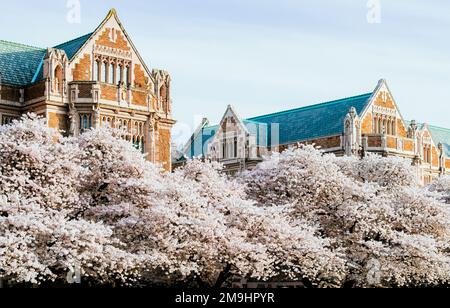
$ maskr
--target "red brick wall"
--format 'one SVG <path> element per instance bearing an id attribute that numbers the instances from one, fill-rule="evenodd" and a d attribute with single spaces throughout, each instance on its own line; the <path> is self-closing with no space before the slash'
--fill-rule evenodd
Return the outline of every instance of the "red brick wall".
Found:
<path id="1" fill-rule="evenodd" d="M 147 93 L 142 91 L 140 91 L 132 90 L 132 104 L 139 106 L 143 106 L 146 107 L 147 105 Z"/>
<path id="2" fill-rule="evenodd" d="M 401 119 L 398 119 L 397 122 L 397 135 L 402 137 L 405 138 L 407 137 L 407 130 Z"/>
<path id="3" fill-rule="evenodd" d="M 73 68 L 72 70 L 73 80 L 76 81 L 90 81 L 91 79 L 91 56 L 88 54 L 84 54 L 80 60 L 79 63 L 75 64 L 74 70 Z"/>
<path id="4" fill-rule="evenodd" d="M 52 112 L 49 112 L 48 115 L 48 124 L 50 128 L 54 128 L 60 130 L 61 130 L 67 133 L 68 131 L 68 122 L 65 115 Z"/>
<path id="5" fill-rule="evenodd" d="M 413 152 L 414 150 L 414 142 L 411 140 L 404 140 L 404 150 L 407 151 Z"/>
<path id="6" fill-rule="evenodd" d="M 145 73 L 140 64 L 135 64 L 134 71 L 135 78 L 134 83 L 135 87 L 142 88 L 146 88 L 146 86 L 148 83 L 148 79 L 145 75 Z"/>
<path id="7" fill-rule="evenodd" d="M 380 92 L 375 101 L 375 105 L 381 107 L 393 109 L 397 109 L 395 108 L 395 104 L 389 94 L 385 103 L 384 99 L 383 101 L 383 96 Z"/>
<path id="8" fill-rule="evenodd" d="M 104 46 L 118 49 L 126 51 L 131 51 L 131 49 L 128 45 L 128 42 L 126 41 L 125 37 L 121 31 L 115 31 L 115 34 L 117 37 L 115 41 L 111 41 L 110 37 L 112 29 L 110 28 L 106 28 L 99 37 L 96 42 L 97 45 L 101 45 Z"/>
<path id="9" fill-rule="evenodd" d="M 157 152 L 159 153 L 158 158 L 158 163 L 162 163 L 164 168 L 166 171 L 170 171 L 171 153 L 171 134 L 170 130 L 164 129 L 160 129 L 159 134 L 160 138 L 159 143 L 157 146 L 158 148 Z"/>
<path id="10" fill-rule="evenodd" d="M 397 138 L 388 136 L 387 139 L 387 147 L 393 149 L 397 149 Z"/>
<path id="11" fill-rule="evenodd" d="M 433 145 L 432 150 L 432 166 L 437 167 L 439 167 L 439 155 L 437 150 Z"/>
<path id="12" fill-rule="evenodd" d="M 371 134 L 373 131 L 373 118 L 371 113 L 368 113 L 364 119 L 361 126 L 361 133 L 364 134 Z"/>
<path id="13" fill-rule="evenodd" d="M 112 101 L 116 101 L 118 100 L 117 96 L 118 92 L 118 88 L 115 86 L 108 85 L 104 84 L 101 84 L 101 99 L 109 100 Z"/>

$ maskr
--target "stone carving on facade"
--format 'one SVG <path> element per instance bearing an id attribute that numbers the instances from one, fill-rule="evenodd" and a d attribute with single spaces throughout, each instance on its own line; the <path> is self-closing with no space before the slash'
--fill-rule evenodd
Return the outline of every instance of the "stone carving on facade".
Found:
<path id="1" fill-rule="evenodd" d="M 358 155 L 360 148 L 361 144 L 361 140 L 360 121 L 356 109 L 352 107 L 346 117 L 344 121 L 344 146 L 345 154 L 348 156 L 354 155 Z"/>
<path id="2" fill-rule="evenodd" d="M 100 127 L 101 115 L 101 110 L 99 105 L 98 104 L 95 106 L 93 106 L 93 126 L 94 128 L 98 128 Z"/>
<path id="3" fill-rule="evenodd" d="M 79 133 L 79 125 L 80 127 L 79 118 L 79 114 L 75 105 L 73 102 L 70 102 L 69 105 L 69 120 L 70 124 L 69 133 L 71 136 L 77 136 Z"/>

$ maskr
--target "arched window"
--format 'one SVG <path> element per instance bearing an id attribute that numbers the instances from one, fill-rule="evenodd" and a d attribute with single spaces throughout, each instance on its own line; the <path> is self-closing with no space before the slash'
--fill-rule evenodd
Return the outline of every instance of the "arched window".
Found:
<path id="1" fill-rule="evenodd" d="M 60 65 L 57 65 L 54 72 L 54 92 L 56 92 L 60 94 L 62 93 L 63 79 L 63 73 L 62 69 Z"/>
<path id="2" fill-rule="evenodd" d="M 391 124 L 391 120 L 387 120 L 386 125 L 387 125 L 386 130 L 386 131 L 388 135 L 392 135 L 391 128 L 392 128 Z"/>
<path id="3" fill-rule="evenodd" d="M 382 132 L 382 124 L 383 126 L 382 121 L 382 120 L 383 119 L 379 118 L 378 123 L 378 132 L 376 133 L 381 134 Z"/>
<path id="4" fill-rule="evenodd" d="M 396 121 L 395 119 L 391 121 L 392 128 L 391 126 L 392 135 L 396 135 Z"/>
<path id="5" fill-rule="evenodd" d="M 238 156 L 238 139 L 236 136 L 234 139 L 234 158 L 237 158 Z"/>
<path id="6" fill-rule="evenodd" d="M 110 84 L 114 84 L 116 83 L 115 76 L 115 68 L 114 63 L 111 63 L 109 67 L 109 82 Z"/>

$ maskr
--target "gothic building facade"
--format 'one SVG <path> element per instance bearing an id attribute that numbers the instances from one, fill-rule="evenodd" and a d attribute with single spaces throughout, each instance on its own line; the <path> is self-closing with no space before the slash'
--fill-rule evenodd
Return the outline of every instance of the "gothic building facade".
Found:
<path id="1" fill-rule="evenodd" d="M 198 157 L 221 161 L 230 173 L 253 168 L 261 161 L 263 156 L 272 152 L 280 152 L 299 143 L 316 145 L 326 152 L 338 155 L 354 155 L 363 156 L 367 153 L 377 153 L 384 156 L 397 156 L 407 158 L 417 167 L 417 171 L 424 184 L 430 183 L 435 178 L 444 174 L 450 174 L 450 129 L 443 128 L 404 119 L 396 102 L 385 80 L 380 80 L 374 91 L 366 94 L 282 112 L 245 119 L 240 118 L 234 108 L 229 105 L 219 125 L 211 125 L 205 118 L 184 148 L 181 154 L 174 158 L 175 166 L 183 164 L 184 159 Z"/>
<path id="2" fill-rule="evenodd" d="M 171 170 L 171 129 L 175 122 L 172 117 L 171 78 L 166 71 L 148 68 L 120 21 L 115 10 L 111 10 L 98 27 L 91 33 L 51 48 L 38 48 L 0 40 L 0 124 L 5 125 L 25 113 L 32 112 L 46 118 L 49 126 L 61 130 L 67 135 L 77 135 L 90 128 L 105 125 L 125 128 L 128 133 L 124 137 L 145 153 L 150 161 L 161 164 L 166 170 Z"/>

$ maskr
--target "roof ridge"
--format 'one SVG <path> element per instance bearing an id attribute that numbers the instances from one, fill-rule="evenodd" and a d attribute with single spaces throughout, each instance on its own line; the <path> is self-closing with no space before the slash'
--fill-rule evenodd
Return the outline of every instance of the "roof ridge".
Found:
<path id="1" fill-rule="evenodd" d="M 91 33 L 88 33 L 84 35 L 78 37 L 65 42 L 59 44 L 53 47 L 54 48 L 58 48 L 56 47 L 71 43 L 87 36 L 91 36 L 93 33 L 94 32 L 89 32 Z"/>
<path id="2" fill-rule="evenodd" d="M 331 101 L 324 102 L 306 106 L 301 107 L 283 111 L 268 114 L 250 118 L 246 120 L 254 121 L 257 119 L 259 119 L 277 115 L 299 111 L 303 110 L 307 110 L 316 108 L 328 105 L 337 104 L 343 101 L 360 98 L 366 96 L 372 95 L 373 93 L 374 92 L 370 92 L 364 94 L 343 98 Z"/>
<path id="3" fill-rule="evenodd" d="M 446 128 L 438 126 L 428 124 L 427 123 L 428 127 L 435 129 L 442 130 L 450 133 L 450 128 Z"/>
<path id="4" fill-rule="evenodd" d="M 8 44 L 17 46 L 24 47 L 36 50 L 44 50 L 45 48 L 38 47 L 25 44 L 9 41 L 3 40 L 2 40 L 0 38 L 0 43 L 8 43 Z"/>

